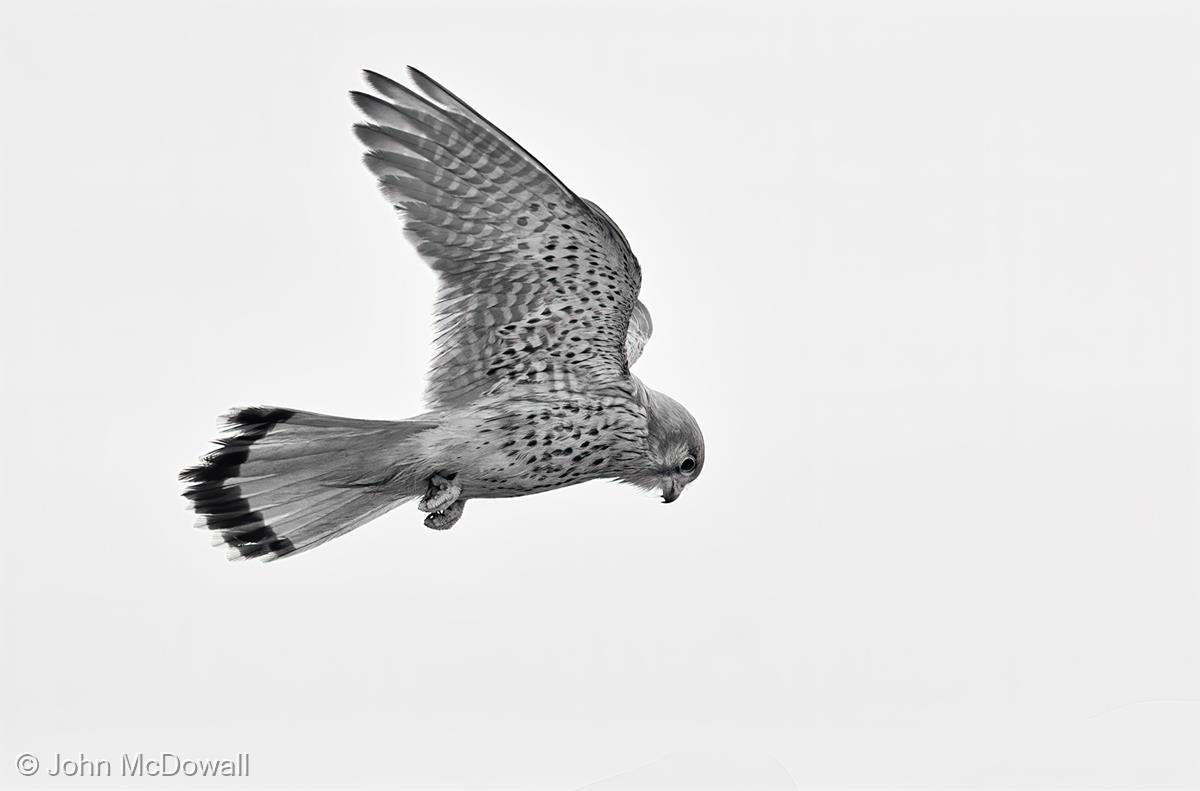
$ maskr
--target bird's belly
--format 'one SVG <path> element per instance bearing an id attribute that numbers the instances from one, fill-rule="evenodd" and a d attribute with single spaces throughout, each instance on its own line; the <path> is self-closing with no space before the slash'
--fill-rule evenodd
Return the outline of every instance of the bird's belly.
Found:
<path id="1" fill-rule="evenodd" d="M 475 458 L 459 468 L 456 481 L 463 487 L 463 496 L 469 498 L 493 498 L 514 497 L 547 491 L 602 477 L 610 473 L 602 462 L 597 464 L 587 456 L 575 461 L 581 455 L 577 450 L 568 454 L 569 446 L 556 447 L 540 444 L 536 449 L 514 451 L 508 448 Z"/>
<path id="2" fill-rule="evenodd" d="M 476 411 L 469 420 L 454 421 L 453 436 L 438 445 L 433 455 L 444 472 L 455 474 L 465 498 L 495 498 L 520 496 L 559 488 L 590 480 L 617 475 L 644 435 L 632 426 L 628 415 L 608 403 L 580 401 L 575 403 L 509 402 L 497 409 Z"/>

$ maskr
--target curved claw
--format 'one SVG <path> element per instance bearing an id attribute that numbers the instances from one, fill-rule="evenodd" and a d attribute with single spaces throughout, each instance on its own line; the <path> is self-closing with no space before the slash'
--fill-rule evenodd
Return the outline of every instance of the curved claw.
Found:
<path id="1" fill-rule="evenodd" d="M 419 510 L 432 513 L 445 510 L 461 496 L 462 491 L 461 486 L 455 483 L 453 475 L 446 477 L 436 473 L 429 478 L 429 487 L 427 493 L 418 505 Z"/>
<path id="2" fill-rule="evenodd" d="M 436 530 L 445 530 L 450 528 L 461 518 L 465 505 L 465 501 L 461 500 L 457 500 L 443 510 L 431 513 L 425 518 L 424 523 L 426 527 Z"/>

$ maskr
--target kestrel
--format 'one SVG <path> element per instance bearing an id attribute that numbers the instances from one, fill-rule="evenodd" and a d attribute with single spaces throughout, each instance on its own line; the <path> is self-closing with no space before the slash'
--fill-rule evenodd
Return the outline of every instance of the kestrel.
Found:
<path id="1" fill-rule="evenodd" d="M 316 547 L 418 496 L 427 527 L 444 531 L 460 519 L 468 499 L 518 497 L 596 479 L 614 479 L 662 492 L 663 502 L 672 503 L 704 467 L 704 441 L 696 421 L 677 401 L 648 387 L 629 372 L 653 331 L 649 312 L 639 300 L 641 269 L 622 232 L 598 206 L 577 196 L 526 150 L 452 93 L 416 69 L 408 70 L 420 94 L 374 72 L 364 72 L 376 95 L 354 91 L 350 96 L 369 120 L 353 128 L 368 150 L 364 158 L 388 201 L 402 214 L 407 235 L 438 276 L 435 349 L 426 394 L 428 412 L 404 421 L 360 420 L 273 407 L 243 408 L 228 414 L 229 432 L 201 464 L 180 474 L 199 519 L 236 558 L 274 559 Z"/>

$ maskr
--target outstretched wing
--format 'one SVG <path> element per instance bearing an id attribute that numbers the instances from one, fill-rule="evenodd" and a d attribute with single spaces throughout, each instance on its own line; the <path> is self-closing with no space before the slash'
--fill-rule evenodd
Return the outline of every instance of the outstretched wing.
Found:
<path id="1" fill-rule="evenodd" d="M 490 390 L 524 383 L 581 390 L 628 377 L 627 334 L 640 286 L 640 268 L 622 233 L 600 209 L 579 198 L 524 149 L 454 95 L 416 69 L 408 70 L 424 97 L 379 74 L 366 72 L 367 80 L 380 97 L 354 91 L 351 97 L 372 122 L 354 127 L 368 150 L 366 161 L 386 197 L 404 214 L 407 233 L 439 276 L 434 354 L 426 397 L 433 407 L 460 404 Z"/>

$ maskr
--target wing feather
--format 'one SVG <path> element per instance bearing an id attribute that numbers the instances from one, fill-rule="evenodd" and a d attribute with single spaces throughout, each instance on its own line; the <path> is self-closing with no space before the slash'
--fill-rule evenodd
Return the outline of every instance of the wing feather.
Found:
<path id="1" fill-rule="evenodd" d="M 630 321 L 625 343 L 625 351 L 628 362 L 631 367 L 639 358 L 653 332 L 653 324 L 648 310 L 644 304 L 639 300 L 636 304 L 630 318 Z"/>
<path id="2" fill-rule="evenodd" d="M 572 192 L 534 157 L 514 140 L 450 91 L 422 72 L 411 65 L 408 70 L 410 76 L 421 90 L 432 99 L 454 110 L 464 116 L 474 119 L 477 123 L 490 130 L 497 139 L 506 142 L 512 152 L 520 156 L 529 164 L 553 180 L 562 191 L 569 193 Z"/>
<path id="3" fill-rule="evenodd" d="M 628 379 L 628 365 L 638 356 L 649 333 L 649 315 L 637 299 L 641 271 L 621 231 L 597 206 L 576 196 L 540 162 L 456 96 L 418 70 L 409 71 L 422 95 L 375 72 L 366 72 L 367 81 L 379 96 L 354 91 L 351 97 L 370 122 L 354 128 L 367 150 L 365 161 L 387 199 L 404 215 L 406 233 L 439 276 L 434 353 L 427 394 L 431 407 L 449 406 L 500 388 L 533 384 L 554 388 L 596 387 Z"/>

